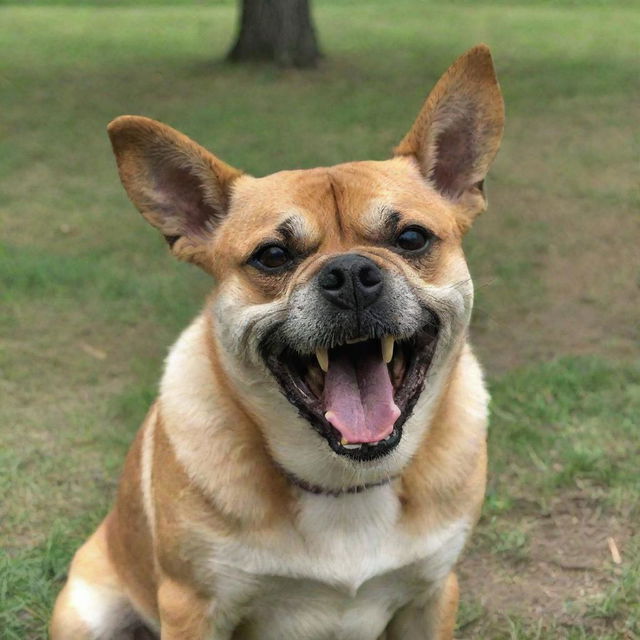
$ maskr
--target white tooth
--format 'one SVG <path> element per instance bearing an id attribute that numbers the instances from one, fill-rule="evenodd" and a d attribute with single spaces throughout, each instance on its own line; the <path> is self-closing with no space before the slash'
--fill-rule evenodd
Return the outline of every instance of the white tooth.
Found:
<path id="1" fill-rule="evenodd" d="M 390 363 L 393 357 L 394 343 L 394 339 L 391 335 L 386 335 L 381 339 L 382 355 L 383 359 L 386 364 Z"/>
<path id="2" fill-rule="evenodd" d="M 347 449 L 352 450 L 356 449 L 360 449 L 362 445 L 360 444 L 343 444 L 342 446 Z"/>
<path id="3" fill-rule="evenodd" d="M 317 348 L 316 351 L 316 356 L 320 367 L 325 373 L 328 372 L 329 364 L 329 359 L 328 350 L 325 348 Z"/>

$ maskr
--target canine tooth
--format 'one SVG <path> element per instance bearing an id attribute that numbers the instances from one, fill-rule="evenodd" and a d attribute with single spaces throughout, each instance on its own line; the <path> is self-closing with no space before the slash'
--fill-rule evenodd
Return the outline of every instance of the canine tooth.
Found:
<path id="1" fill-rule="evenodd" d="M 316 351 L 316 356 L 320 367 L 325 373 L 328 372 L 329 364 L 329 359 L 328 350 L 325 348 L 317 348 Z"/>
<path id="2" fill-rule="evenodd" d="M 342 438 L 340 442 L 341 445 L 344 446 L 348 444 L 349 444 L 347 440 L 344 438 Z"/>
<path id="3" fill-rule="evenodd" d="M 391 335 L 386 335 L 381 338 L 382 357 L 385 363 L 390 363 L 393 357 L 394 343 L 394 339 Z"/>

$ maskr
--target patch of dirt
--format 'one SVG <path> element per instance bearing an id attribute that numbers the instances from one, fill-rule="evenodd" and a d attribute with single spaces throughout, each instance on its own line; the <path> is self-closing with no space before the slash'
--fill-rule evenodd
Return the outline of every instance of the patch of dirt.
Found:
<path id="1" fill-rule="evenodd" d="M 631 204 L 542 193 L 534 189 L 520 189 L 517 194 L 506 187 L 502 193 L 495 193 L 490 210 L 477 224 L 478 242 L 489 243 L 503 234 L 504 211 L 523 216 L 527 223 L 506 232 L 518 245 L 523 244 L 522 258 L 533 264 L 532 271 L 522 282 L 509 282 L 507 289 L 496 285 L 496 279 L 490 269 L 503 258 L 496 255 L 494 265 L 477 264 L 475 281 L 482 287 L 489 311 L 488 318 L 475 323 L 473 340 L 483 361 L 491 372 L 498 373 L 529 362 L 541 362 L 559 355 L 595 354 L 611 358 L 628 359 L 639 353 L 640 325 L 637 306 L 640 293 L 640 218 Z M 530 249 L 519 235 L 531 235 L 531 243 L 541 246 L 541 251 Z M 535 288 L 541 290 L 541 294 L 528 298 L 521 293 Z M 511 255 L 504 260 L 518 260 L 518 255 Z"/>
<path id="2" fill-rule="evenodd" d="M 584 615 L 589 605 L 594 602 L 609 588 L 621 571 L 621 566 L 614 563 L 608 540 L 612 537 L 625 563 L 625 545 L 634 532 L 628 522 L 602 512 L 597 501 L 579 492 L 563 494 L 555 500 L 548 511 L 542 514 L 520 511 L 509 519 L 513 526 L 526 531 L 528 535 L 527 554 L 498 553 L 482 541 L 481 530 L 463 560 L 458 571 L 463 599 L 480 603 L 485 613 L 470 621 L 461 632 L 460 638 L 476 638 L 485 636 L 475 635 L 487 617 L 495 619 L 507 615 L 521 616 L 529 620 L 561 625 L 588 624 L 595 630 L 606 628 L 600 619 L 585 620 Z"/>

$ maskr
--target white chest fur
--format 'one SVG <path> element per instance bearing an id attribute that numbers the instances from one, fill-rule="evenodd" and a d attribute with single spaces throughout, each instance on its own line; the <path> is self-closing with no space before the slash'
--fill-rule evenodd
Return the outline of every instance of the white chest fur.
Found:
<path id="1" fill-rule="evenodd" d="M 211 561 L 212 577 L 216 586 L 216 608 L 220 614 L 218 636 L 242 640 L 377 640 L 396 610 L 414 598 L 419 598 L 433 584 L 440 582 L 448 573 L 461 551 L 469 530 L 467 520 L 456 521 L 422 536 L 411 536 L 399 526 L 400 504 L 390 485 L 355 495 L 333 497 L 302 494 L 297 521 L 271 536 L 217 544 Z"/>

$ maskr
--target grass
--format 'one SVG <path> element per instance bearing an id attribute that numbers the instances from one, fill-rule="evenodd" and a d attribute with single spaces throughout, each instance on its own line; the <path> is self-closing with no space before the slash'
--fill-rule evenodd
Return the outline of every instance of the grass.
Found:
<path id="1" fill-rule="evenodd" d="M 634 473 L 635 462 L 640 454 L 640 444 L 634 436 L 637 429 L 637 417 L 640 413 L 640 367 L 621 367 L 605 363 L 597 359 L 566 358 L 515 372 L 495 382 L 493 392 L 495 400 L 491 442 L 493 449 L 509 454 L 497 460 L 493 470 L 502 483 L 507 486 L 515 479 L 524 486 L 533 485 L 537 487 L 539 501 L 548 500 L 556 491 L 575 485 L 577 480 L 608 489 L 612 495 L 617 495 L 617 489 L 628 488 L 634 493 L 640 492 L 640 476 Z"/>
<path id="2" fill-rule="evenodd" d="M 473 543 L 473 551 L 496 559 L 514 575 L 525 571 L 531 591 L 549 586 L 549 576 L 538 575 L 534 567 L 541 562 L 555 563 L 555 551 L 567 551 L 572 560 L 561 562 L 568 571 L 581 571 L 583 566 L 598 568 L 603 587 L 581 599 L 578 586 L 566 590 L 562 615 L 540 619 L 512 615 L 493 620 L 475 637 L 508 638 L 636 638 L 640 632 L 640 558 L 637 553 L 640 540 L 632 523 L 640 520 L 640 479 L 637 473 L 640 445 L 635 437 L 640 413 L 640 367 L 612 365 L 597 358 L 565 358 L 518 370 L 493 382 L 493 415 L 490 438 L 490 484 L 482 520 Z M 631 534 L 625 545 L 625 564 L 618 568 L 609 559 L 603 537 L 628 528 Z M 580 539 L 578 526 L 574 532 L 566 530 L 574 518 L 580 518 L 587 513 L 585 537 L 601 538 L 598 542 Z M 462 628 L 467 618 L 475 620 L 488 613 L 473 599 L 463 612 Z M 545 541 L 544 536 L 555 533 L 557 527 L 539 524 L 559 516 L 565 540 Z M 586 509 L 571 503 L 572 497 L 590 503 Z M 535 553 L 531 548 L 535 536 Z"/>
<path id="3" fill-rule="evenodd" d="M 219 62 L 231 42 L 236 18 L 232 2 L 84 3 L 0 3 L 0 174 L 4 178 L 0 200 L 0 333 L 0 539 L 0 638 L 42 639 L 49 609 L 71 554 L 108 508 L 124 453 L 153 395 L 166 348 L 199 307 L 210 282 L 195 269 L 170 261 L 161 239 L 136 214 L 120 187 L 105 133 L 106 122 L 123 113 L 147 114 L 180 128 L 229 162 L 258 175 L 284 168 L 384 157 L 409 126 L 427 90 L 457 55 L 480 40 L 492 45 L 508 108 L 506 139 L 489 181 L 490 210 L 468 237 L 467 252 L 478 287 L 473 340 L 489 369 L 493 398 L 490 488 L 485 512 L 468 561 L 497 562 L 496 579 L 507 581 L 538 566 L 547 521 L 560 519 L 569 545 L 581 530 L 557 510 L 586 501 L 595 526 L 620 538 L 624 565 L 616 567 L 594 546 L 596 588 L 581 597 L 578 574 L 557 574 L 569 587 L 555 595 L 562 605 L 537 614 L 518 609 L 518 598 L 493 600 L 470 583 L 464 592 L 460 638 L 636 638 L 640 635 L 638 541 L 624 524 L 638 518 L 637 429 L 640 401 L 637 338 L 637 209 L 640 199 L 631 169 L 637 161 L 637 133 L 632 130 L 637 102 L 637 36 L 640 18 L 630 3 L 512 3 L 398 1 L 392 13 L 387 2 L 316 2 L 318 27 L 327 57 L 319 70 L 305 73 L 258 66 L 236 67 Z M 530 591 L 548 586 L 545 576 L 529 573 Z"/>

